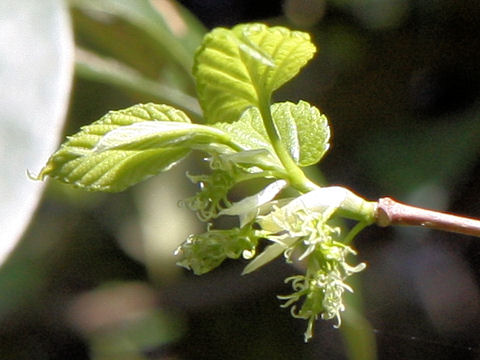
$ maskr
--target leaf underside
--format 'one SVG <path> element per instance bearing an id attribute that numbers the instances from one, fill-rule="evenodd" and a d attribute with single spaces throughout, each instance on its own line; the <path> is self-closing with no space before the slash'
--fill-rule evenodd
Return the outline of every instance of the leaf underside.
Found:
<path id="1" fill-rule="evenodd" d="M 327 119 L 317 108 L 301 100 L 298 104 L 287 102 L 273 104 L 271 110 L 273 118 L 281 139 L 285 145 L 294 161 L 301 166 L 307 166 L 315 164 L 324 156 L 329 147 L 330 131 Z"/>

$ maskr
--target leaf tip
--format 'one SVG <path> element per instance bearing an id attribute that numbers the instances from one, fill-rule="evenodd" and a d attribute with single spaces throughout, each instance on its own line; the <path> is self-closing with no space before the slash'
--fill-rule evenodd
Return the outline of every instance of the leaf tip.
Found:
<path id="1" fill-rule="evenodd" d="M 35 174 L 31 171 L 28 169 L 27 168 L 26 173 L 27 177 L 31 180 L 36 181 L 42 181 L 44 177 L 45 176 L 41 176 L 41 171 L 39 174 Z"/>
<path id="2" fill-rule="evenodd" d="M 54 170 L 54 166 L 52 165 L 50 161 L 40 170 L 40 172 L 36 174 L 34 173 L 29 169 L 26 170 L 26 174 L 29 179 L 35 181 L 42 181 Z"/>

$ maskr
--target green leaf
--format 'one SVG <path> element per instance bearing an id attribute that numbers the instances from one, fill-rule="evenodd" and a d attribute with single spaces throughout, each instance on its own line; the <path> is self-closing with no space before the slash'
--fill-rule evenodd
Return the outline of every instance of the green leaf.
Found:
<path id="1" fill-rule="evenodd" d="M 50 159 L 38 176 L 39 180 L 49 176 L 87 190 L 117 192 L 160 172 L 168 170 L 189 153 L 190 149 L 184 145 L 195 136 L 194 131 L 184 131 L 190 126 L 197 130 L 198 125 L 193 125 L 184 113 L 167 105 L 141 104 L 123 110 L 111 111 L 99 120 L 82 128 L 80 132 L 70 137 Z M 142 126 L 149 131 L 138 132 L 143 122 L 158 122 L 160 127 L 167 130 L 162 133 L 153 135 L 151 129 L 156 126 Z M 173 122 L 177 125 L 165 126 L 165 122 Z M 201 141 L 205 141 L 203 132 L 200 136 Z M 217 129 L 212 129 L 214 133 L 219 133 Z"/>
<path id="2" fill-rule="evenodd" d="M 214 126 L 230 134 L 238 144 L 241 144 L 244 149 L 252 150 L 257 149 L 265 149 L 272 152 L 274 155 L 274 151 L 264 127 L 260 113 L 258 109 L 253 107 L 246 110 L 238 121 L 232 123 L 224 122 L 217 122 Z"/>
<path id="3" fill-rule="evenodd" d="M 206 118 L 209 123 L 221 122 L 232 122 L 237 120 L 245 109 L 250 106 L 258 106 L 260 97 L 269 98 L 271 93 L 295 76 L 299 71 L 312 57 L 316 50 L 307 33 L 292 31 L 283 27 L 268 27 L 262 24 L 255 23 L 238 25 L 230 30 L 223 28 L 216 28 L 206 36 L 196 55 L 193 71 L 196 80 L 198 97 Z"/>
<path id="4" fill-rule="evenodd" d="M 166 59 L 181 66 L 185 74 L 189 76 L 192 65 L 192 55 L 200 42 L 205 30 L 199 21 L 191 14 L 178 4 L 170 1 L 128 0 L 70 0 L 72 7 L 79 10 L 73 12 L 77 32 L 82 35 L 82 39 L 87 38 L 89 43 L 94 44 L 94 48 L 107 52 L 113 57 L 138 69 L 148 70 L 153 76 L 160 68 Z"/>
<path id="5" fill-rule="evenodd" d="M 304 101 L 301 101 L 297 104 L 287 102 L 272 104 L 271 109 L 274 122 L 282 141 L 297 165 L 304 166 L 313 165 L 321 159 L 329 148 L 330 131 L 326 117 L 320 113 L 318 109 Z M 282 166 L 268 138 L 259 110 L 252 106 L 243 113 L 238 121 L 231 123 L 218 122 L 214 126 L 230 134 L 237 144 L 248 150 L 262 149 L 267 151 L 264 161 L 269 162 L 274 166 L 278 167 Z"/>
<path id="6" fill-rule="evenodd" d="M 207 145 L 213 142 L 217 143 L 230 144 L 230 139 L 229 135 L 222 131 L 212 127 L 182 122 L 164 121 L 147 121 L 120 127 L 105 134 L 96 145 L 94 151 L 99 152 L 116 149 L 119 150 L 147 150 L 164 148 L 181 147 L 196 148 L 201 149 L 203 144 Z"/>
<path id="7" fill-rule="evenodd" d="M 318 109 L 304 101 L 301 101 L 297 104 L 286 102 L 273 104 L 271 108 L 273 119 L 282 141 L 285 145 L 294 161 L 301 166 L 308 166 L 317 163 L 323 156 L 329 148 L 330 131 L 326 117 L 320 113 Z"/>
<path id="8" fill-rule="evenodd" d="M 245 150 L 261 150 L 261 153 L 256 152 L 252 152 L 253 157 L 249 160 L 251 164 L 263 165 L 266 167 L 282 169 L 283 167 L 274 150 L 270 142 L 263 123 L 259 110 L 254 107 L 249 108 L 243 113 L 238 121 L 232 123 L 218 122 L 214 126 L 231 135 L 231 138 Z M 244 156 L 244 161 L 248 161 L 247 156 Z"/>

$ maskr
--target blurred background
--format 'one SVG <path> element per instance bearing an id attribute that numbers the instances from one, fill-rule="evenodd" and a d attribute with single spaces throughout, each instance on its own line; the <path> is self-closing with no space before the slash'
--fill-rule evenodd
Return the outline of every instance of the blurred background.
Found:
<path id="1" fill-rule="evenodd" d="M 228 261 L 211 273 L 198 277 L 176 266 L 173 251 L 189 233 L 201 231 L 203 226 L 187 210 L 177 207 L 177 201 L 194 193 L 195 188 L 184 176 L 186 170 L 198 169 L 199 158 L 190 158 L 173 171 L 151 179 L 121 194 L 85 193 L 51 181 L 44 187 L 26 178 L 26 169 L 36 174 L 63 137 L 110 111 L 149 101 L 176 105 L 197 120 L 199 111 L 190 70 L 195 49 L 208 29 L 253 20 L 310 32 L 319 52 L 300 75 L 276 94 L 276 101 L 305 99 L 318 107 L 328 116 L 333 132 L 332 148 L 319 167 L 329 183 L 346 186 L 372 200 L 387 195 L 415 205 L 480 217 L 480 2 L 473 0 L 283 0 L 264 2 L 249 0 L 106 0 L 46 1 L 23 0 L 0 5 L 0 70 L 2 85 L 0 105 L 0 159 L 3 170 L 0 180 L 2 243 L 9 249 L 17 242 L 16 247 L 0 268 L 0 359 L 441 359 L 480 359 L 480 239 L 417 229 L 391 229 L 369 228 L 354 240 L 359 260 L 368 263 L 368 269 L 354 278 L 355 295 L 349 297 L 342 329 L 334 329 L 331 322 L 318 321 L 314 337 L 307 345 L 302 341 L 306 322 L 292 318 L 275 296 L 290 292 L 283 279 L 299 271 L 278 261 L 248 276 L 239 276 L 245 263 Z M 29 226 L 19 235 L 36 206 Z M 16 232 L 6 230 L 15 223 Z"/>

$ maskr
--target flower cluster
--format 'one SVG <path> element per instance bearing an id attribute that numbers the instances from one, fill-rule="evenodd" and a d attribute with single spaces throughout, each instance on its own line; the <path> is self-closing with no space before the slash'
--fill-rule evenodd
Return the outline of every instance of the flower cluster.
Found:
<path id="1" fill-rule="evenodd" d="M 258 178 L 268 177 L 268 172 L 250 164 L 260 156 L 264 155 L 264 151 L 244 151 L 239 153 L 231 152 L 221 153 L 217 147 L 210 145 L 209 147 L 210 157 L 206 158 L 212 171 L 208 174 L 194 175 L 186 174 L 193 183 L 199 184 L 200 190 L 195 195 L 180 202 L 180 204 L 195 212 L 201 221 L 208 222 L 219 216 L 222 211 L 232 206 L 232 204 L 228 199 L 228 193 L 237 183 L 251 179 Z"/>
<path id="2" fill-rule="evenodd" d="M 328 259 L 329 254 L 318 250 L 309 255 L 306 274 L 289 277 L 285 281 L 290 282 L 294 291 L 291 295 L 278 296 L 278 298 L 285 301 L 282 307 L 291 307 L 291 312 L 294 317 L 300 318 L 308 320 L 307 329 L 305 333 L 305 342 L 312 338 L 314 321 L 320 316 L 324 320 L 336 319 L 338 328 L 341 323 L 341 312 L 345 309 L 342 298 L 344 291 L 353 292 L 352 288 L 345 283 L 345 279 L 349 276 L 364 269 L 366 264 L 362 263 L 354 267 L 347 264 L 345 258 L 349 253 L 356 254 L 351 248 L 333 245 L 329 250 L 340 255 L 340 260 Z M 303 299 L 303 303 L 298 310 L 296 303 Z M 327 245 L 322 247 L 327 250 Z"/>
<path id="3" fill-rule="evenodd" d="M 366 264 L 352 266 L 347 263 L 347 256 L 356 252 L 345 243 L 340 227 L 331 225 L 338 210 L 348 201 L 351 193 L 344 188 L 334 187 L 320 188 L 294 198 L 277 198 L 279 193 L 289 184 L 284 180 L 278 180 L 271 183 L 260 192 L 235 203 L 222 202 L 223 206 L 217 208 L 216 215 L 231 215 L 239 217 L 240 226 L 229 230 L 216 230 L 209 227 L 209 231 L 199 235 L 191 235 L 176 251 L 183 256 L 179 264 L 192 270 L 197 274 L 205 273 L 217 266 L 227 258 L 238 258 L 242 256 L 250 260 L 243 273 L 251 272 L 283 254 L 287 262 L 301 262 L 305 264 L 306 274 L 289 277 L 286 281 L 292 284 L 293 294 L 278 297 L 286 302 L 281 307 L 291 307 L 291 312 L 294 317 L 308 320 L 305 341 L 312 337 L 314 321 L 320 317 L 327 320 L 336 318 L 338 327 L 341 323 L 341 313 L 344 309 L 342 296 L 345 291 L 353 291 L 346 281 L 349 276 L 364 269 Z M 208 191 L 209 197 L 204 203 L 205 209 L 218 200 L 219 191 Z M 260 238 L 267 239 L 272 243 L 256 256 L 256 247 Z M 199 194 L 206 194 L 204 186 Z M 216 179 L 212 174 L 209 179 Z"/>
<path id="4" fill-rule="evenodd" d="M 253 228 L 256 211 L 260 203 L 270 201 L 287 183 L 283 180 L 277 181 L 270 185 L 260 193 L 233 204 L 228 199 L 228 192 L 238 183 L 253 178 L 267 176 L 259 168 L 244 166 L 239 161 L 245 160 L 245 156 L 237 156 L 233 154 L 213 154 L 208 160 L 211 171 L 209 175 L 188 175 L 191 181 L 199 184 L 200 190 L 193 196 L 179 203 L 196 212 L 200 220 L 208 223 L 208 228 L 206 232 L 201 234 L 192 234 L 176 250 L 175 254 L 182 257 L 177 263 L 199 275 L 207 272 L 218 266 L 227 258 L 238 259 L 241 255 L 246 259 L 252 258 L 255 254 L 257 243 L 262 233 Z M 212 222 L 215 218 L 224 215 L 240 215 L 240 227 L 235 227 L 231 229 L 214 229 Z"/>
<path id="5" fill-rule="evenodd" d="M 195 195 L 180 202 L 181 205 L 185 206 L 191 210 L 196 212 L 198 217 L 202 221 L 207 222 L 217 217 L 219 212 L 223 209 L 232 206 L 227 197 L 227 194 L 230 189 L 235 183 L 233 177 L 227 172 L 219 170 L 214 170 L 210 175 L 188 175 L 189 179 L 194 183 L 198 183 L 201 189 Z"/>
<path id="6" fill-rule="evenodd" d="M 242 228 L 235 228 L 227 230 L 211 230 L 201 234 L 191 234 L 184 243 L 177 248 L 175 254 L 183 256 L 178 264 L 188 269 L 191 269 L 195 274 L 200 275 L 205 273 L 220 265 L 226 258 L 236 259 L 243 255 L 246 259 L 254 255 L 258 239 L 252 230 L 247 227 Z"/>
<path id="7" fill-rule="evenodd" d="M 330 219 L 338 208 L 335 204 L 335 198 L 342 199 L 340 192 L 336 188 L 326 188 L 308 193 L 297 198 L 280 208 L 276 208 L 266 216 L 260 216 L 258 222 L 262 228 L 270 233 L 267 237 L 277 245 L 284 249 L 283 253 L 288 261 L 305 261 L 306 267 L 306 275 L 298 275 L 288 278 L 285 282 L 291 282 L 294 293 L 284 296 L 278 296 L 282 300 L 286 300 L 282 307 L 291 307 L 292 316 L 308 320 L 307 330 L 304 337 L 306 341 L 312 336 L 313 324 L 319 315 L 323 319 L 337 319 L 337 327 L 341 322 L 341 313 L 344 309 L 342 297 L 345 290 L 353 292 L 352 288 L 344 282 L 349 276 L 364 269 L 366 264 L 352 266 L 347 263 L 347 255 L 356 253 L 352 248 L 341 242 L 342 238 L 340 228 L 329 225 Z M 324 200 L 328 197 L 332 200 L 328 205 Z M 337 201 L 336 205 L 341 205 L 341 201 Z M 302 305 L 298 308 L 299 301 Z"/>

